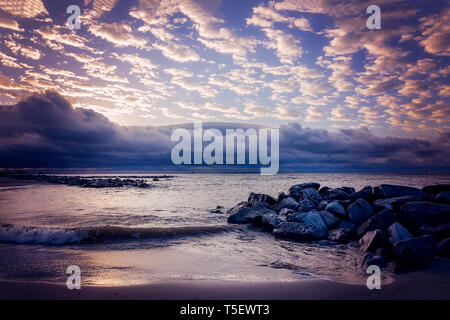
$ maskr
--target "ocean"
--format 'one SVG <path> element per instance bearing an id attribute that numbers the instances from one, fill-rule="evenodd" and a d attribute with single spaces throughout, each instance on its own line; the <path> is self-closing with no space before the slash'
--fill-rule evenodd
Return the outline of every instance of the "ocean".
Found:
<path id="1" fill-rule="evenodd" d="M 324 243 L 302 243 L 276 239 L 270 234 L 248 225 L 227 225 L 227 209 L 248 198 L 250 192 L 265 193 L 276 197 L 279 192 L 288 190 L 291 185 L 313 181 L 329 187 L 351 186 L 358 190 L 367 185 L 396 184 L 422 188 L 426 185 L 450 182 L 450 175 L 436 174 L 399 175 L 387 174 L 280 174 L 273 176 L 263 176 L 256 174 L 180 174 L 158 181 L 145 181 L 153 186 L 147 189 L 129 187 L 100 189 L 35 182 L 2 183 L 0 189 L 0 279 L 61 283 L 65 283 L 67 266 L 80 266 L 83 285 L 96 285 L 100 286 L 141 284 L 179 280 L 212 280 L 257 282 L 288 281 L 317 278 L 352 284 L 364 283 L 367 276 L 358 263 L 361 257 L 357 245 L 336 245 Z M 392 280 L 392 266 L 383 272 L 384 281 Z M 129 176 L 147 176 L 134 173 Z M 216 213 L 217 206 L 223 207 Z"/>

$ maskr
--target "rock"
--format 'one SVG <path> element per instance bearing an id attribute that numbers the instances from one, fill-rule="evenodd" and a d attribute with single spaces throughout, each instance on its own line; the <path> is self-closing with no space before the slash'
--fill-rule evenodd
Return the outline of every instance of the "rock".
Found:
<path id="1" fill-rule="evenodd" d="M 302 192 L 304 189 L 311 188 L 315 190 L 319 190 L 320 186 L 320 184 L 312 182 L 308 183 L 304 183 L 291 186 L 288 191 L 288 195 L 296 199 L 300 199 L 302 194 Z"/>
<path id="2" fill-rule="evenodd" d="M 299 204 L 295 199 L 291 197 L 288 197 L 284 199 L 272 206 L 272 210 L 277 211 L 275 212 L 280 212 L 282 208 L 286 208 L 296 211 L 299 205 Z"/>
<path id="3" fill-rule="evenodd" d="M 273 231 L 273 229 L 277 227 L 280 223 L 284 222 L 285 220 L 278 215 L 276 214 L 267 213 L 262 216 L 262 223 L 263 227 L 267 230 Z"/>
<path id="4" fill-rule="evenodd" d="M 393 246 L 393 251 L 400 265 L 401 266 L 406 269 L 410 269 L 425 268 L 433 257 L 436 249 L 436 243 L 434 238 L 430 235 L 426 235 L 424 236 L 416 237 L 396 242 Z"/>
<path id="5" fill-rule="evenodd" d="M 360 247 L 363 253 L 364 252 L 374 252 L 378 249 L 381 248 L 385 248 L 389 246 L 389 242 L 384 234 L 381 230 L 377 229 L 376 230 L 370 231 L 364 235 L 364 236 L 360 241 Z"/>
<path id="6" fill-rule="evenodd" d="M 301 212 L 308 212 L 314 209 L 316 207 L 313 201 L 305 199 L 307 200 L 302 200 L 299 202 L 299 206 L 298 211 Z"/>
<path id="7" fill-rule="evenodd" d="M 387 260 L 381 255 L 372 252 L 368 252 L 364 254 L 361 265 L 362 268 L 367 269 L 370 265 L 375 265 L 381 268 L 385 268 L 387 265 Z"/>
<path id="8" fill-rule="evenodd" d="M 288 214 L 295 213 L 297 212 L 293 210 L 288 208 L 283 208 L 283 210 L 282 208 L 278 214 L 283 217 L 286 217 Z"/>
<path id="9" fill-rule="evenodd" d="M 340 223 L 340 219 L 336 218 L 334 215 L 327 211 L 318 211 L 318 213 L 321 217 L 325 224 L 329 229 L 331 229 Z"/>
<path id="10" fill-rule="evenodd" d="M 345 200 L 349 199 L 349 195 L 344 191 L 336 188 L 334 189 L 329 190 L 328 195 L 328 199 L 331 200 Z"/>
<path id="11" fill-rule="evenodd" d="M 327 231 L 325 226 L 325 230 L 318 228 L 308 223 L 298 222 L 281 222 L 273 231 L 273 235 L 277 238 L 283 238 L 296 240 L 301 241 L 315 241 L 323 239 L 327 236 Z"/>
<path id="12" fill-rule="evenodd" d="M 95 183 L 95 187 L 98 188 L 102 188 L 109 187 L 109 185 L 107 181 L 105 180 L 97 180 Z"/>
<path id="13" fill-rule="evenodd" d="M 416 230 L 425 224 L 437 224 L 445 222 L 450 220 L 450 205 L 434 203 L 430 202 L 409 202 L 402 205 L 400 209 L 401 220 L 405 226 L 413 230 Z"/>
<path id="14" fill-rule="evenodd" d="M 266 203 L 270 206 L 272 206 L 276 204 L 277 202 L 278 201 L 274 198 L 268 195 L 264 194 L 260 194 L 254 193 L 252 192 L 249 197 L 248 200 L 248 202 L 252 204 L 252 205 L 259 202 L 263 202 Z"/>
<path id="15" fill-rule="evenodd" d="M 346 228 L 336 228 L 338 229 L 331 230 L 329 231 L 328 238 L 330 241 L 341 243 L 346 243 L 350 241 L 353 237 L 353 232 Z"/>
<path id="16" fill-rule="evenodd" d="M 422 226 L 419 230 L 419 234 L 423 235 L 427 234 L 431 234 L 438 241 L 440 241 L 446 238 L 450 238 L 450 222 L 445 223 L 434 226 L 429 225 L 427 224 Z"/>
<path id="17" fill-rule="evenodd" d="M 355 231 L 355 225 L 352 223 L 348 221 L 341 221 L 338 226 L 337 228 L 347 229 L 348 231 L 353 232 Z"/>
<path id="18" fill-rule="evenodd" d="M 361 237 L 369 231 L 376 230 L 374 229 L 379 229 L 383 231 L 386 231 L 390 225 L 392 225 L 395 221 L 395 217 L 391 211 L 387 210 L 384 210 L 377 214 L 376 214 L 367 220 L 362 224 L 358 227 L 357 232 L 358 237 Z"/>
<path id="19" fill-rule="evenodd" d="M 276 215 L 278 214 L 274 211 L 267 208 L 256 208 L 252 207 L 250 211 L 247 215 L 247 220 L 252 224 L 256 226 L 261 226 L 262 224 L 262 219 L 263 215 L 268 214 L 272 214 Z"/>
<path id="20" fill-rule="evenodd" d="M 399 223 L 395 221 L 388 229 L 388 233 L 389 241 L 393 244 L 399 241 L 409 239 L 413 237 L 410 232 Z"/>
<path id="21" fill-rule="evenodd" d="M 433 196 L 438 194 L 442 192 L 450 192 L 450 184 L 440 184 L 438 185 L 433 185 L 424 187 L 422 190 L 425 193 L 429 196 Z"/>
<path id="22" fill-rule="evenodd" d="M 360 198 L 361 198 L 369 202 L 370 201 L 372 200 L 373 189 L 371 186 L 367 186 L 362 189 L 361 190 L 350 195 L 350 200 L 354 201 Z"/>
<path id="23" fill-rule="evenodd" d="M 317 204 L 324 199 L 322 197 L 315 189 L 311 188 L 307 188 L 303 190 L 302 191 L 302 197 L 304 200 L 307 199 Z"/>
<path id="24" fill-rule="evenodd" d="M 375 187 L 374 191 L 374 195 L 378 198 L 390 198 L 408 196 L 412 196 L 420 198 L 422 198 L 424 195 L 423 191 L 419 189 L 411 187 L 397 185 L 393 185 L 383 184 L 378 187 Z"/>
<path id="25" fill-rule="evenodd" d="M 347 212 L 350 220 L 353 223 L 357 226 L 358 226 L 372 216 L 374 212 L 372 208 L 368 202 L 363 199 L 358 199 L 347 208 Z"/>
<path id="26" fill-rule="evenodd" d="M 277 200 L 277 202 L 279 202 L 284 199 L 288 197 L 284 192 L 280 192 L 278 195 Z"/>
<path id="27" fill-rule="evenodd" d="M 155 178 L 152 179 L 152 181 L 156 181 L 154 182 L 159 181 L 161 180 L 159 179 L 155 177 Z"/>
<path id="28" fill-rule="evenodd" d="M 339 187 L 341 188 L 337 188 L 343 191 L 349 195 L 351 195 L 355 193 L 356 192 L 355 188 L 351 187 Z"/>
<path id="29" fill-rule="evenodd" d="M 328 193 L 330 189 L 330 188 L 325 186 L 319 189 L 321 190 L 318 190 L 318 193 L 324 198 L 328 198 Z"/>
<path id="30" fill-rule="evenodd" d="M 447 204 L 450 204 L 450 192 L 441 192 L 434 197 L 434 201 Z"/>
<path id="31" fill-rule="evenodd" d="M 374 205 L 375 211 L 380 211 L 384 209 L 390 210 L 393 211 L 398 211 L 403 204 L 409 202 L 417 201 L 421 201 L 421 199 L 417 197 L 411 196 L 403 196 L 401 197 L 390 198 L 384 199 L 379 199 L 374 202 Z"/>
<path id="32" fill-rule="evenodd" d="M 318 210 L 325 210 L 327 205 L 328 205 L 328 201 L 324 200 L 320 202 L 317 206 Z"/>
<path id="33" fill-rule="evenodd" d="M 450 238 L 446 238 L 448 239 L 443 240 L 438 244 L 437 249 L 437 254 L 438 256 L 450 259 Z"/>
<path id="34" fill-rule="evenodd" d="M 249 213 L 251 208 L 248 206 L 248 202 L 242 202 L 232 208 L 228 211 L 229 216 L 227 220 L 228 223 L 241 224 L 243 224 L 248 223 L 247 216 Z"/>
<path id="35" fill-rule="evenodd" d="M 307 213 L 302 213 L 292 214 L 288 215 L 286 219 L 289 222 L 300 222 L 309 224 L 314 226 L 318 229 L 323 230 L 327 230 L 326 224 L 325 223 L 320 215 L 316 211 L 312 211 Z"/>
<path id="36" fill-rule="evenodd" d="M 333 201 L 327 205 L 325 209 L 337 217 L 341 219 L 345 219 L 347 216 L 346 211 L 342 205 L 336 201 Z"/>

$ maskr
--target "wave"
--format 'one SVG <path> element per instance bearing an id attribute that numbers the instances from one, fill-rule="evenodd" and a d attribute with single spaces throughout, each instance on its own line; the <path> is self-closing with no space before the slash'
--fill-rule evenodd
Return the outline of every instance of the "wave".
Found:
<path id="1" fill-rule="evenodd" d="M 42 244 L 55 245 L 74 244 L 105 243 L 119 241 L 145 240 L 183 236 L 197 236 L 220 233 L 230 231 L 230 226 L 201 226 L 167 227 L 137 228 L 110 226 L 106 226 L 79 228 L 56 228 L 32 227 L 9 225 L 0 225 L 0 242 Z"/>

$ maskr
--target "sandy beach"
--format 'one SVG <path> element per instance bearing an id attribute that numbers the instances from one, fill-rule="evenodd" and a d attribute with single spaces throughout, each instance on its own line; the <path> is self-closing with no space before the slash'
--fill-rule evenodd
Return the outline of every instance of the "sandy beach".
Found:
<path id="1" fill-rule="evenodd" d="M 450 260 L 438 259 L 432 263 L 428 269 L 396 276 L 396 281 L 383 287 L 379 290 L 368 290 L 365 286 L 351 285 L 322 280 L 309 280 L 286 282 L 260 283 L 251 283 L 231 281 L 178 281 L 131 286 L 84 286 L 79 290 L 68 290 L 65 285 L 46 283 L 7 281 L 0 281 L 0 299 L 89 299 L 136 299 L 169 300 L 276 300 L 330 299 L 355 300 L 390 299 L 450 299 L 450 276 L 448 272 L 450 265 Z"/>

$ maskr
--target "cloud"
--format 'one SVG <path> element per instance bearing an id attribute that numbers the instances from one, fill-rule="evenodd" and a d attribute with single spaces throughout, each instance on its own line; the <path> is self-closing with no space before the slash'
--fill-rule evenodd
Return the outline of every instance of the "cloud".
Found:
<path id="1" fill-rule="evenodd" d="M 0 18 L 0 28 L 5 28 L 10 29 L 16 31 L 23 32 L 24 30 L 23 28 L 22 30 L 17 22 L 17 21 L 11 19 L 5 18 Z"/>
<path id="2" fill-rule="evenodd" d="M 31 96 L 13 106 L 0 106 L 0 167 L 99 168 L 128 168 L 171 167 L 170 152 L 174 143 L 170 141 L 170 135 L 175 128 L 182 127 L 192 128 L 192 124 L 158 127 L 126 127 L 117 125 L 104 116 L 92 110 L 81 108 L 73 108 L 71 104 L 56 92 L 47 92 L 43 94 Z M 321 129 L 303 128 L 298 122 L 280 126 L 280 160 L 282 170 L 345 171 L 429 170 L 434 169 L 450 170 L 450 162 L 449 133 L 444 131 L 436 141 L 375 136 L 367 129 L 349 129 L 333 132 Z M 226 128 L 260 128 L 252 124 L 212 123 L 203 126 L 217 128 L 222 131 Z"/>

